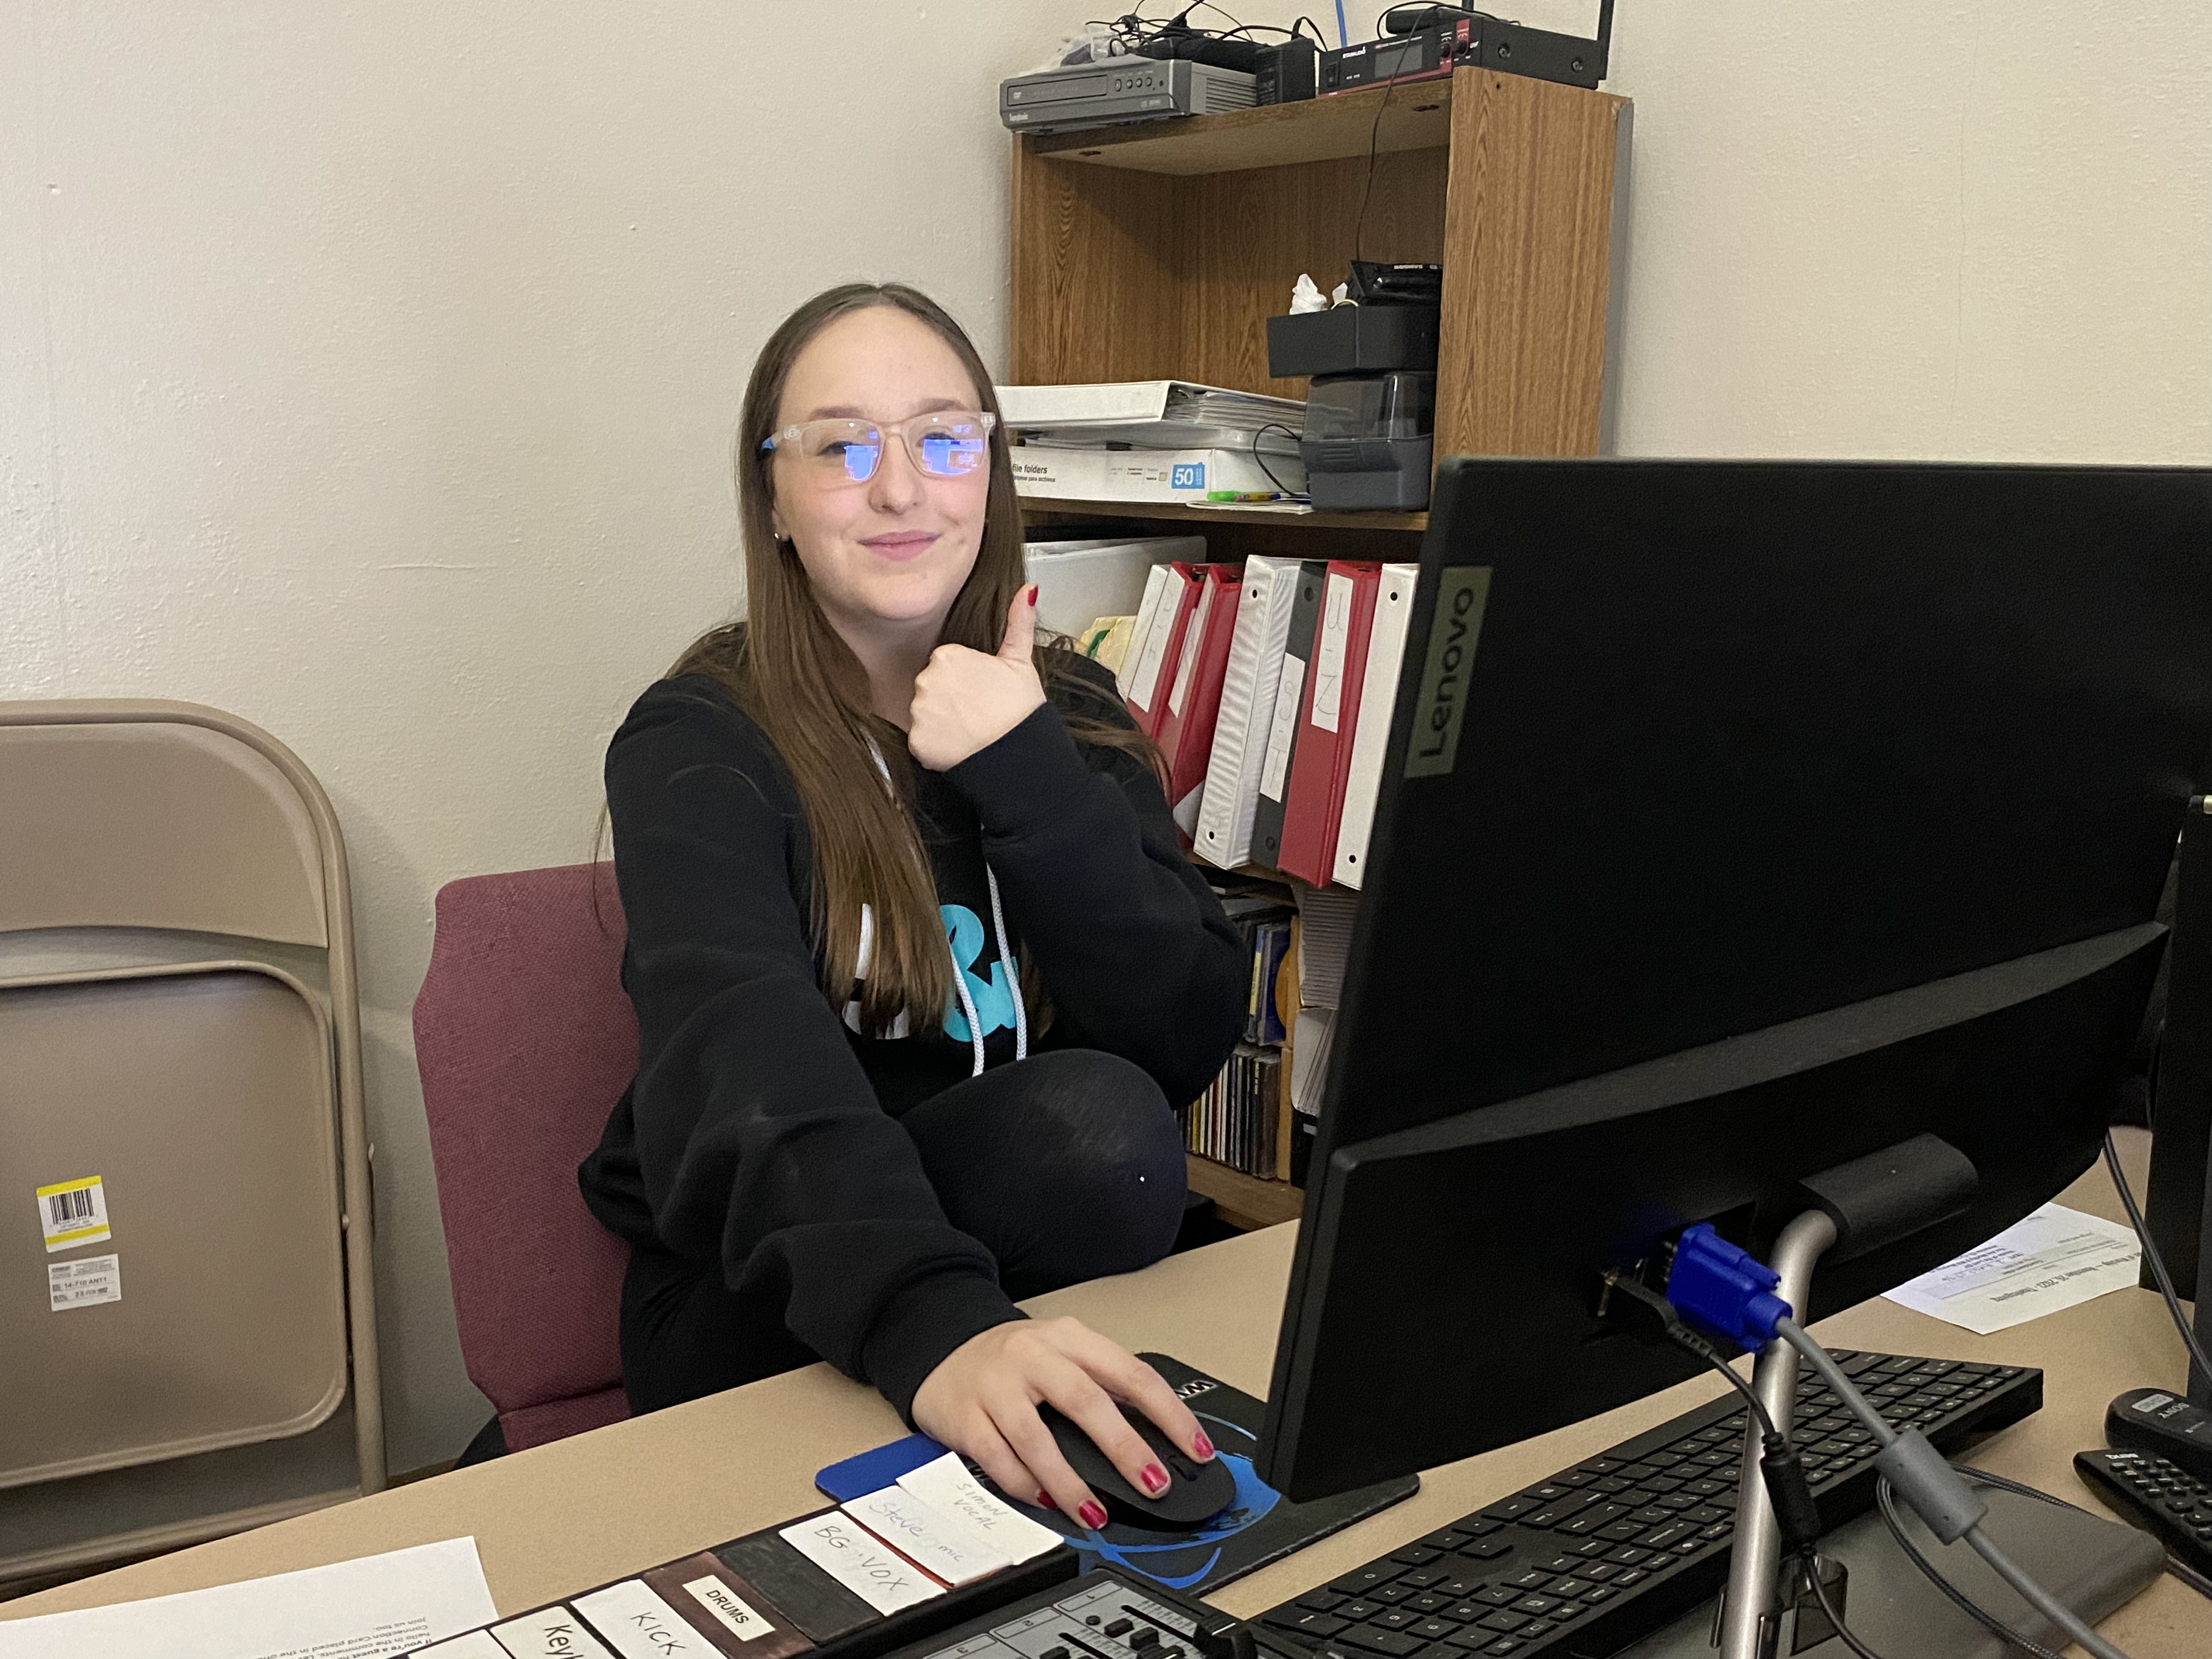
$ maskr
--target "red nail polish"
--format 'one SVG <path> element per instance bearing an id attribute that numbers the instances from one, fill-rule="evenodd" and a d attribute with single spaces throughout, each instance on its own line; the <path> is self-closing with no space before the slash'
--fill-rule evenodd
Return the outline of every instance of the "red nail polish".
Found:
<path id="1" fill-rule="evenodd" d="M 1216 1455 L 1214 1447 L 1206 1435 L 1201 1431 L 1197 1434 L 1194 1444 L 1195 1454 L 1201 1460 L 1211 1459 Z"/>
<path id="2" fill-rule="evenodd" d="M 1078 1518 L 1085 1526 L 1093 1530 L 1103 1529 L 1108 1519 L 1106 1513 L 1097 1503 L 1091 1501 L 1083 1504 L 1078 1512 Z"/>
<path id="3" fill-rule="evenodd" d="M 1038 1506 L 1048 1510 L 1055 1509 L 1056 1505 L 1049 1492 L 1041 1490 L 1037 1494 L 1036 1501 Z"/>
<path id="4" fill-rule="evenodd" d="M 1036 605 L 1038 599 L 1038 587 L 1033 584 L 1030 587 L 1028 596 L 1028 603 L 1032 609 Z"/>
<path id="5" fill-rule="evenodd" d="M 1147 1465 L 1140 1473 L 1140 1480 L 1148 1491 L 1157 1493 L 1164 1490 L 1168 1485 L 1168 1478 L 1164 1469 L 1158 1463 Z"/>

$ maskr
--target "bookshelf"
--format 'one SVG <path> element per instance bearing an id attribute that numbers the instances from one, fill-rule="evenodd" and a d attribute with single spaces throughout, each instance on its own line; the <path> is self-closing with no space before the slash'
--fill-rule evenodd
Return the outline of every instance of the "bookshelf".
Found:
<path id="1" fill-rule="evenodd" d="M 1175 379 L 1300 398 L 1306 384 L 1268 375 L 1264 319 L 1283 311 L 1300 271 L 1331 288 L 1353 258 L 1443 264 L 1436 454 L 1595 455 L 1607 439 L 1632 106 L 1621 96 L 1505 75 L 1470 64 L 1446 79 L 1220 115 L 1072 134 L 1015 136 L 1012 143 L 1009 381 L 1032 384 Z M 1024 516 L 1036 525 L 1126 520 L 1133 533 L 1186 533 L 1203 524 L 1211 559 L 1237 561 L 1250 555 L 1401 560 L 1417 558 L 1426 514 L 1323 514 L 1025 497 Z M 1192 1155 L 1190 1183 L 1236 1225 L 1262 1226 L 1297 1217 L 1302 1194 Z"/>
<path id="2" fill-rule="evenodd" d="M 1302 1210 L 1303 1193 L 1285 1182 L 1258 1178 L 1199 1155 L 1185 1153 L 1190 1188 L 1212 1201 L 1218 1214 L 1234 1224 L 1249 1231 L 1298 1218 Z"/>
<path id="3" fill-rule="evenodd" d="M 1354 256 L 1443 264 L 1437 453 L 1577 456 L 1598 453 L 1631 106 L 1626 98 L 1466 66 L 1448 80 L 1106 131 L 1012 138 L 1010 380 L 1021 384 L 1176 378 L 1284 396 L 1304 396 L 1304 381 L 1268 376 L 1263 319 L 1286 308 L 1291 281 L 1304 270 L 1327 289 Z"/>

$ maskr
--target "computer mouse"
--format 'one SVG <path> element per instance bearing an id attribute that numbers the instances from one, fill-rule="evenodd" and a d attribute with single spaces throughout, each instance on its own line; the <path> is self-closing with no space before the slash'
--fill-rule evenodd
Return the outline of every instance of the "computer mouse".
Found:
<path id="1" fill-rule="evenodd" d="M 1121 1413 L 1146 1443 L 1170 1479 L 1168 1487 L 1154 1496 L 1129 1483 L 1079 1425 L 1048 1405 L 1039 1405 L 1039 1413 L 1070 1467 L 1105 1506 L 1110 1522 L 1154 1531 L 1190 1530 L 1226 1506 L 1235 1497 L 1235 1478 L 1219 1458 L 1195 1462 L 1148 1419 L 1125 1405 Z"/>

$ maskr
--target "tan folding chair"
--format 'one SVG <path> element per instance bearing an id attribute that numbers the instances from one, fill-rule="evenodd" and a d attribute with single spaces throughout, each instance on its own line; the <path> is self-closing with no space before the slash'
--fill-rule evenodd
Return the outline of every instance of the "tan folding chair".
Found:
<path id="1" fill-rule="evenodd" d="M 382 1488 L 385 1474 L 372 1267 L 372 1198 L 347 870 L 339 826 L 325 794 L 291 751 L 254 726 L 212 708 L 170 701 L 0 702 L 0 1578 L 16 1578 L 187 1543 Z"/>

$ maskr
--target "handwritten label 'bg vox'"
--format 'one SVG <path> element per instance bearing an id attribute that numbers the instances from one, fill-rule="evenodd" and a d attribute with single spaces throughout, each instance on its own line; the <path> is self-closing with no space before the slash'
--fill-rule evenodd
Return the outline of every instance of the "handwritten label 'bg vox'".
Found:
<path id="1" fill-rule="evenodd" d="M 781 1528 L 778 1535 L 881 1613 L 889 1614 L 944 1593 L 943 1587 L 851 1520 L 830 1513 Z"/>

